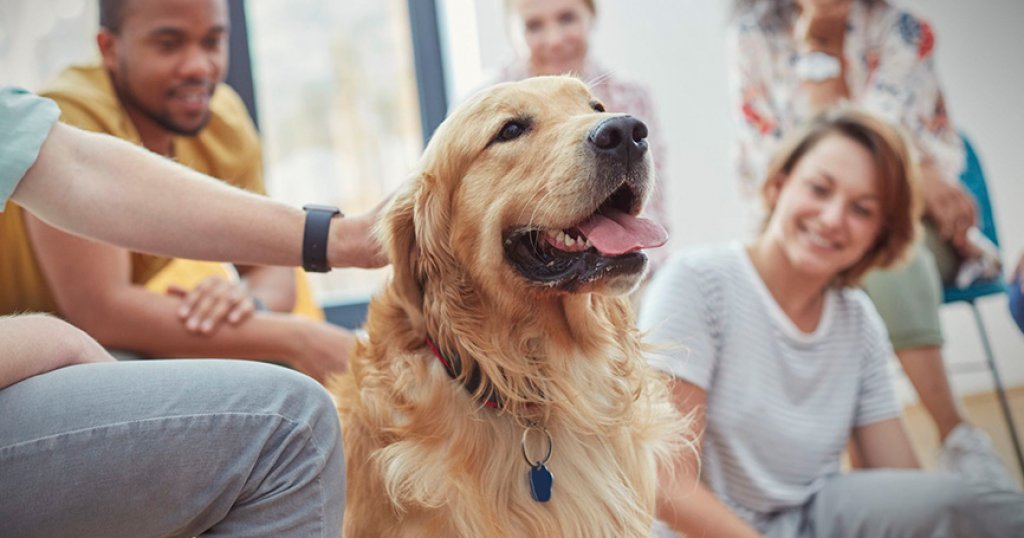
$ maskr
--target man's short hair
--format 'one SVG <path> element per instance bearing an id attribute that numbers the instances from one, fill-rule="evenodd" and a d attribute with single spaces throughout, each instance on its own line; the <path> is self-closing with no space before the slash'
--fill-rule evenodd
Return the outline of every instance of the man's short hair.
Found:
<path id="1" fill-rule="evenodd" d="M 120 32 L 123 20 L 127 0 L 99 0 L 99 24 L 101 28 L 104 28 L 115 34 Z"/>

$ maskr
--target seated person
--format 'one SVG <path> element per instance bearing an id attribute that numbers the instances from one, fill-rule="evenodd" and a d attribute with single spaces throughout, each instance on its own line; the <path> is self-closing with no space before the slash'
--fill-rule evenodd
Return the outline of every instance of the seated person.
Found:
<path id="1" fill-rule="evenodd" d="M 307 377 L 289 370 L 251 362 L 206 360 L 117 362 L 82 331 L 49 315 L 0 316 L 0 466 L 0 536 L 270 536 L 279 537 L 340 536 L 345 506 L 345 471 L 338 417 L 328 392 Z M 380 211 L 328 222 L 322 253 L 300 246 L 304 220 L 300 210 L 226 185 L 122 141 L 58 123 L 59 110 L 54 103 L 13 88 L 0 91 L 0 215 L 15 201 L 53 225 L 91 237 L 153 252 L 210 259 L 286 265 L 324 257 L 333 266 L 377 267 L 387 262 L 369 231 Z"/>
<path id="2" fill-rule="evenodd" d="M 648 142 L 651 146 L 655 169 L 655 187 L 645 209 L 646 215 L 671 231 L 671 220 L 666 207 L 670 180 L 667 176 L 667 152 L 651 94 L 646 87 L 611 71 L 600 64 L 591 52 L 592 34 L 597 23 L 597 0 L 505 0 L 505 9 L 511 28 L 520 35 L 512 36 L 522 56 L 506 65 L 491 83 L 514 81 L 537 76 L 553 76 L 571 74 L 583 80 L 608 112 L 629 114 L 643 121 L 649 129 Z M 670 247 L 649 250 L 649 276 L 654 274 L 667 257 Z"/>
<path id="3" fill-rule="evenodd" d="M 280 361 L 318 377 L 344 367 L 345 353 L 353 339 L 346 331 L 287 314 L 296 305 L 295 270 L 287 268 L 239 266 L 241 281 L 234 282 L 219 268 L 202 276 L 195 287 L 184 289 L 179 278 L 171 275 L 169 293 L 148 291 L 144 286 L 171 263 L 170 258 L 147 255 L 93 242 L 52 228 L 13 205 L 0 217 L 0 236 L 7 252 L 0 264 L 5 278 L 0 285 L 0 314 L 29 311 L 57 313 L 88 332 L 108 348 L 124 349 L 150 357 L 210 356 Z M 216 1 L 171 4 L 144 0 L 101 1 L 101 29 L 97 38 L 103 62 L 101 66 L 67 68 L 42 94 L 53 98 L 61 108 L 63 121 L 78 127 L 124 138 L 190 167 L 249 190 L 263 192 L 260 150 L 256 132 L 239 97 L 221 82 L 226 72 L 228 20 L 226 2 Z M 323 319 L 317 308 L 306 308 L 311 317 Z M 301 303 L 309 305 L 308 291 Z"/>
<path id="4" fill-rule="evenodd" d="M 756 198 L 767 164 L 781 141 L 818 112 L 848 101 L 899 126 L 909 135 L 913 158 L 921 170 L 925 231 L 921 240 L 911 251 L 910 262 L 892 270 L 876 270 L 867 275 L 862 284 L 882 318 L 901 365 L 935 424 L 943 444 L 938 464 L 946 469 L 995 478 L 1005 472 L 986 434 L 966 421 L 950 388 L 942 354 L 943 337 L 939 314 L 943 282 L 955 280 L 961 259 L 984 260 L 986 251 L 969 239 L 977 218 L 973 200 L 960 183 L 959 176 L 965 161 L 965 150 L 949 116 L 935 65 L 935 36 L 930 24 L 884 0 L 736 0 L 736 17 L 731 26 L 734 57 L 732 88 L 737 127 L 736 156 L 743 192 Z M 965 270 L 977 265 L 963 264 Z"/>
<path id="5" fill-rule="evenodd" d="M 878 313 L 857 285 L 868 270 L 898 264 L 915 238 L 918 202 L 906 144 L 888 124 L 864 114 L 838 110 L 816 120 L 781 149 L 769 167 L 762 194 L 769 220 L 752 243 L 687 252 L 670 259 L 649 287 L 639 323 L 658 350 L 651 355 L 652 364 L 674 376 L 672 394 L 681 413 L 693 417 L 697 446 L 675 463 L 674 474 L 663 476 L 657 507 L 657 516 L 673 529 L 691 536 L 894 536 L 1024 536 L 1024 496 L 1009 483 L 987 482 L 961 474 L 922 472 L 900 417 L 901 412 L 887 368 L 892 351 Z M 841 454 L 851 440 L 858 449 L 865 469 L 840 473 Z"/>

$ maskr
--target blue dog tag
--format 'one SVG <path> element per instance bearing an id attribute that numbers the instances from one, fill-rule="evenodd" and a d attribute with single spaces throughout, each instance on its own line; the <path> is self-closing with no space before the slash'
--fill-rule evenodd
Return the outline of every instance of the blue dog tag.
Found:
<path id="1" fill-rule="evenodd" d="M 550 500 L 553 481 L 553 476 L 543 463 L 538 463 L 531 467 L 529 473 L 529 478 L 531 495 L 536 502 L 546 502 Z"/>

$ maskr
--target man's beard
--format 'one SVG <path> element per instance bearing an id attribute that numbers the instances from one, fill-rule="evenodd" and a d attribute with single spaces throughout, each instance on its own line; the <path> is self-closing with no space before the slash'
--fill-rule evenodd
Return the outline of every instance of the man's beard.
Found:
<path id="1" fill-rule="evenodd" d="M 211 111 L 207 108 L 198 126 L 191 128 L 187 128 L 177 124 L 169 117 L 169 113 L 156 111 L 149 108 L 139 100 L 135 98 L 126 81 L 112 75 L 111 79 L 118 98 L 123 106 L 129 106 L 143 115 L 148 119 L 173 134 L 183 136 L 195 136 L 207 125 L 211 117 Z M 121 65 L 121 72 L 125 74 L 125 66 Z"/>

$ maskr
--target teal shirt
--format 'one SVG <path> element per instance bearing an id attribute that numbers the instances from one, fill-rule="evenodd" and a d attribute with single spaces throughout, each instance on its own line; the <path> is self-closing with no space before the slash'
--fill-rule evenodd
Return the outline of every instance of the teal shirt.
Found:
<path id="1" fill-rule="evenodd" d="M 0 213 L 5 207 L 7 202 L 21 179 L 36 160 L 42 145 L 60 114 L 58 106 L 51 100 L 39 97 L 23 89 L 11 87 L 0 87 Z"/>

